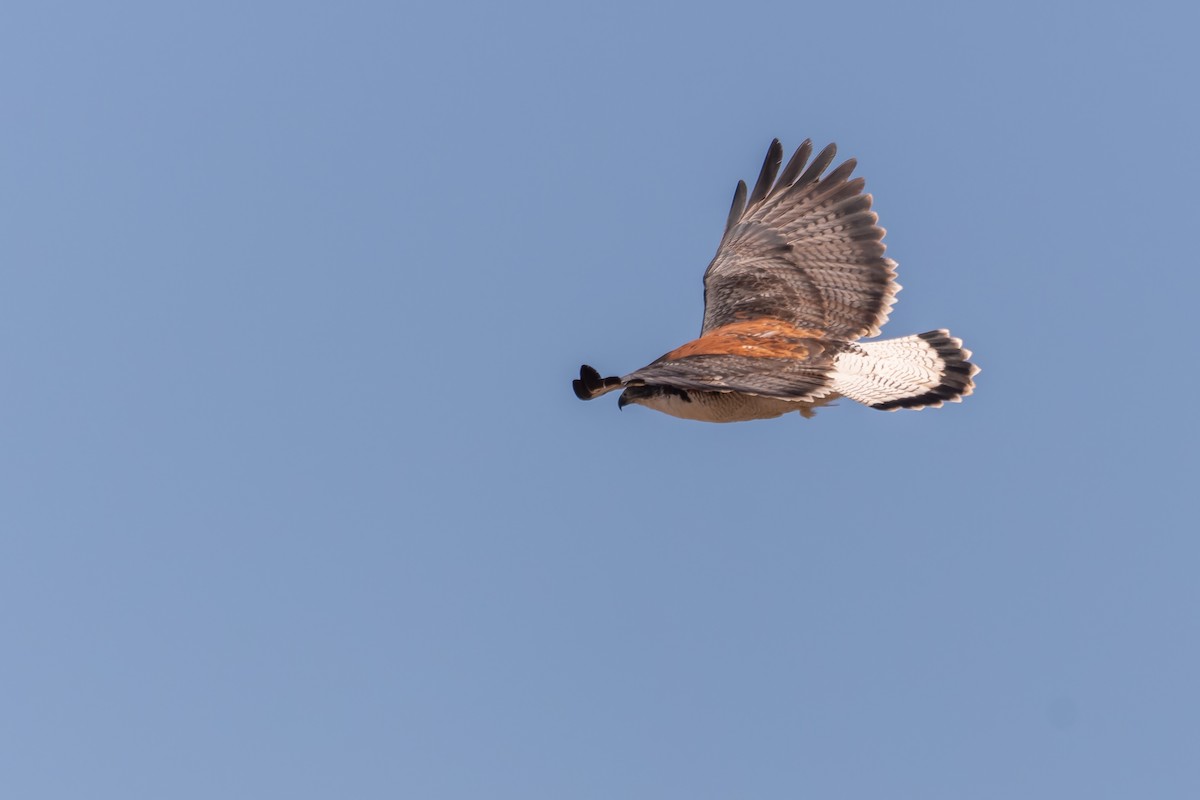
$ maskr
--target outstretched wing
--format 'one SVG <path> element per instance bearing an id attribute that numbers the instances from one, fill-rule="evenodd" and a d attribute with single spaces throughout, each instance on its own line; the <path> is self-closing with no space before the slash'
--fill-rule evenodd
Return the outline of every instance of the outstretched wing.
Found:
<path id="1" fill-rule="evenodd" d="M 685 390 L 733 392 L 800 401 L 808 401 L 829 395 L 831 382 L 829 369 L 780 358 L 748 358 L 731 355 L 707 355 L 691 357 L 677 361 L 661 360 L 640 369 L 623 379 L 627 385 L 646 385 L 667 386 Z"/>
<path id="2" fill-rule="evenodd" d="M 817 331 L 794 329 L 776 319 L 728 325 L 672 351 L 620 380 L 627 385 L 638 383 L 704 391 L 729 391 L 796 400 L 809 400 L 827 395 L 830 390 L 833 360 L 843 345 L 819 338 Z"/>
<path id="3" fill-rule="evenodd" d="M 879 226 L 862 178 L 848 179 L 856 164 L 852 158 L 821 177 L 836 155 L 836 145 L 830 144 L 809 164 L 813 144 L 806 139 L 780 174 L 783 150 L 779 140 L 773 140 L 753 191 L 748 196 L 745 182 L 739 182 L 720 247 L 705 273 L 704 334 L 731 324 L 760 319 L 779 320 L 797 328 L 820 330 L 828 339 L 845 342 L 879 334 L 899 287 L 895 280 L 895 262 L 885 257 L 884 229 Z"/>
<path id="4" fill-rule="evenodd" d="M 588 400 L 627 386 L 657 385 L 686 390 L 742 393 L 800 401 L 819 399 L 831 394 L 833 361 L 846 345 L 819 337 L 819 331 L 795 329 L 778 320 L 763 320 L 726 326 L 669 352 L 648 365 L 624 377 L 605 377 L 588 365 L 581 366 L 579 379 L 573 381 L 574 392 L 580 399 Z"/>

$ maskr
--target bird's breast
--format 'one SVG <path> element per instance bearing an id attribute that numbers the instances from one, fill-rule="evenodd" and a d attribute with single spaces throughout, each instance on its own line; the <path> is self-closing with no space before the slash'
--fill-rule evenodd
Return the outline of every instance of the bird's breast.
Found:
<path id="1" fill-rule="evenodd" d="M 638 400 L 639 404 L 678 418 L 707 422 L 732 422 L 774 418 L 793 411 L 798 411 L 806 415 L 817 403 L 807 403 L 733 392 L 686 391 L 682 393 L 661 394 Z"/>

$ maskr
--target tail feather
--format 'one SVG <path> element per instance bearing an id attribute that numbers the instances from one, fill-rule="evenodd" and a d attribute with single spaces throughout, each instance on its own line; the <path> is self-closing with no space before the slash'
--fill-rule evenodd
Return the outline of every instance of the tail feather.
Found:
<path id="1" fill-rule="evenodd" d="M 889 340 L 856 344 L 839 355 L 836 360 L 833 387 L 836 392 L 876 409 L 884 410 L 913 409 L 942 406 L 944 402 L 957 402 L 974 391 L 973 377 L 980 369 L 968 361 L 972 353 L 962 347 L 961 340 L 951 337 L 946 329 L 935 331 Z"/>

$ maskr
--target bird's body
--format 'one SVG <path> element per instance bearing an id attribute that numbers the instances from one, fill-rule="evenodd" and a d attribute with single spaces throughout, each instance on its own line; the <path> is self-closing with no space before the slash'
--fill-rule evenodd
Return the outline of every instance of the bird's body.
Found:
<path id="1" fill-rule="evenodd" d="M 819 401 L 807 402 L 789 400 L 735 392 L 715 392 L 688 390 L 672 390 L 661 387 L 630 387 L 636 390 L 630 393 L 636 400 L 626 398 L 619 401 L 621 405 L 636 403 L 678 418 L 709 422 L 732 422 L 775 418 L 791 412 L 798 412 L 805 416 L 812 416 L 814 408 L 836 399 L 837 395 L 832 395 Z"/>
<path id="2" fill-rule="evenodd" d="M 777 139 L 772 144 L 752 194 L 739 182 L 719 251 L 705 272 L 705 311 L 702 335 L 627 376 L 605 378 L 585 364 L 573 386 L 578 397 L 588 400 L 622 387 L 620 405 L 639 404 L 681 418 L 712 422 L 773 418 L 794 410 L 811 417 L 813 409 L 844 396 L 879 409 L 936 407 L 971 393 L 977 368 L 967 360 L 971 354 L 944 330 L 874 342 L 857 341 L 878 334 L 900 287 L 895 281 L 895 263 L 884 257 L 883 233 L 861 179 L 848 180 L 855 161 L 849 160 L 822 178 L 837 149 L 831 144 L 806 168 L 812 143 L 805 141 L 781 173 L 782 148 Z"/>

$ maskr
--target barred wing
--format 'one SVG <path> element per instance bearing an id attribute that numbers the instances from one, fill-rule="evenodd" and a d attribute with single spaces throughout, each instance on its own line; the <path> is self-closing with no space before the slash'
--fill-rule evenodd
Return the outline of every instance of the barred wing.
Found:
<path id="1" fill-rule="evenodd" d="M 627 385 L 648 385 L 667 386 L 682 390 L 732 392 L 801 401 L 809 401 L 829 394 L 832 381 L 830 368 L 823 364 L 807 364 L 784 358 L 755 358 L 732 355 L 712 354 L 688 357 L 678 360 L 661 359 L 621 379 Z"/>
<path id="2" fill-rule="evenodd" d="M 884 229 L 879 226 L 862 178 L 848 179 L 856 164 L 852 158 L 822 177 L 837 151 L 831 143 L 808 164 L 813 145 L 806 139 L 780 174 L 783 150 L 779 140 L 773 140 L 754 190 L 748 196 L 745 182 L 739 182 L 722 241 L 705 274 L 705 309 L 703 332 L 754 319 L 778 319 L 796 327 L 822 330 L 829 339 L 846 342 L 878 334 L 888 315 L 899 285 L 895 282 L 895 262 L 885 257 Z"/>

